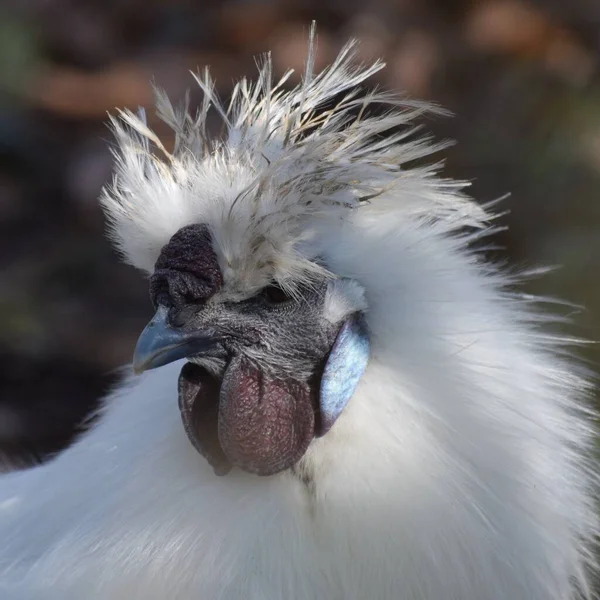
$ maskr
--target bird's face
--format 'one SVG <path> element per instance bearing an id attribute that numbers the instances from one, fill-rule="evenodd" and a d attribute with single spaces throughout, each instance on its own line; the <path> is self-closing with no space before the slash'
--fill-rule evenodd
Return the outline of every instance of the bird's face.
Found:
<path id="1" fill-rule="evenodd" d="M 140 337 L 134 357 L 134 368 L 139 372 L 184 358 L 188 359 L 179 376 L 179 404 L 185 429 L 193 445 L 210 463 L 217 474 L 226 474 L 234 466 L 259 475 L 271 475 L 292 467 L 300 460 L 314 437 L 324 435 L 338 418 L 355 389 L 368 361 L 369 342 L 362 314 L 364 303 L 361 286 L 350 280 L 338 280 L 321 277 L 299 286 L 292 298 L 275 281 L 243 300 L 229 298 L 209 228 L 204 225 L 192 225 L 180 229 L 162 250 L 150 281 L 150 291 L 157 312 Z"/>

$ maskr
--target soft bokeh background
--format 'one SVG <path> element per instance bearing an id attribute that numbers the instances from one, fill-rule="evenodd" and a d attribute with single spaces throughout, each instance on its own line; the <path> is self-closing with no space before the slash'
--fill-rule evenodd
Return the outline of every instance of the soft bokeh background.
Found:
<path id="1" fill-rule="evenodd" d="M 455 113 L 455 118 L 428 119 L 426 126 L 439 136 L 453 138 L 459 143 L 447 153 L 446 175 L 472 180 L 472 195 L 484 202 L 511 192 L 503 207 L 511 212 L 501 220 L 512 228 L 495 239 L 503 248 L 495 254 L 517 264 L 562 264 L 563 268 L 535 283 L 532 289 L 585 305 L 586 311 L 573 310 L 576 334 L 600 340 L 600 0 L 223 0 L 1 0 L 0 13 L 0 448 L 5 467 L 42 457 L 63 447 L 115 377 L 114 369 L 129 360 L 137 336 L 151 312 L 145 281 L 132 269 L 120 264 L 104 237 L 104 223 L 96 198 L 111 173 L 110 134 L 105 124 L 107 110 L 151 104 L 151 77 L 177 99 L 193 83 L 188 71 L 209 64 L 224 98 L 239 75 L 255 73 L 254 55 L 272 49 L 277 70 L 303 66 L 309 20 L 316 19 L 319 26 L 319 65 L 327 64 L 348 37 L 360 37 L 362 59 L 384 58 L 389 66 L 377 79 L 385 86 L 440 103 Z M 585 357 L 596 364 L 598 351 L 591 345 Z"/>

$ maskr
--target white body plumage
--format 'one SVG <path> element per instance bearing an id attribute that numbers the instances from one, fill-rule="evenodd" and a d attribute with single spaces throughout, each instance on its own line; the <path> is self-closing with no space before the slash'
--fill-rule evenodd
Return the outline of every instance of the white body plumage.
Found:
<path id="1" fill-rule="evenodd" d="M 130 263 L 150 272 L 160 249 L 181 226 L 201 220 L 214 228 L 216 249 L 231 296 L 245 297 L 275 275 L 292 283 L 308 276 L 314 255 L 323 257 L 330 273 L 358 280 L 365 289 L 373 357 L 355 394 L 330 433 L 312 442 L 302 462 L 315 483 L 311 491 L 288 471 L 265 479 L 237 471 L 219 478 L 191 446 L 183 430 L 177 406 L 178 363 L 127 380 L 107 401 L 99 424 L 49 464 L 0 478 L 0 597 L 4 600 L 365 600 L 506 600 L 573 600 L 578 587 L 587 597 L 585 570 L 595 562 L 591 553 L 597 527 L 594 508 L 595 476 L 590 457 L 594 436 L 585 405 L 589 385 L 566 355 L 562 341 L 540 331 L 546 319 L 535 312 L 535 302 L 507 291 L 508 278 L 468 249 L 470 240 L 488 228 L 488 214 L 460 194 L 459 186 L 437 179 L 430 169 L 403 170 L 401 164 L 431 152 L 429 145 L 400 138 L 377 143 L 372 135 L 408 121 L 416 110 L 385 96 L 368 97 L 391 105 L 387 118 L 366 117 L 343 129 L 353 99 L 339 105 L 301 140 L 306 114 L 322 101 L 362 81 L 377 68 L 350 72 L 348 51 L 328 72 L 313 79 L 309 68 L 303 84 L 289 95 L 271 88 L 268 62 L 255 91 L 242 84 L 229 117 L 229 143 L 208 152 L 202 131 L 206 110 L 195 121 L 158 100 L 163 115 L 178 133 L 179 146 L 164 160 L 152 156 L 147 140 L 154 138 L 143 122 L 125 114 L 129 129 L 116 126 L 121 146 L 119 177 L 104 199 L 119 244 Z M 460 234 L 463 227 L 474 227 L 478 234 Z"/>

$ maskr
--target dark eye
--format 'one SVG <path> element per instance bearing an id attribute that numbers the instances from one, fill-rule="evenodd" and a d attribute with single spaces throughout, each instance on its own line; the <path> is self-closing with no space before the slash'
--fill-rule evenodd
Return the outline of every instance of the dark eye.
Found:
<path id="1" fill-rule="evenodd" d="M 271 284 L 263 289 L 262 295 L 269 303 L 274 304 L 281 304 L 290 301 L 291 299 L 281 287 L 275 284 Z"/>

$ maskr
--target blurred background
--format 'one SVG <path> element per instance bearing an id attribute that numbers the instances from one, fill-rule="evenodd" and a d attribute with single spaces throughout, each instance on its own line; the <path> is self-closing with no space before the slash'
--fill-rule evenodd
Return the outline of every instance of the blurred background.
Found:
<path id="1" fill-rule="evenodd" d="M 447 153 L 446 175 L 471 180 L 474 198 L 486 202 L 510 192 L 502 207 L 511 211 L 501 219 L 511 230 L 497 236 L 496 256 L 517 265 L 560 264 L 562 268 L 532 284 L 531 291 L 561 297 L 587 308 L 572 311 L 574 334 L 600 340 L 600 0 L 128 0 L 0 0 L 0 470 L 42 459 L 66 446 L 101 396 L 116 380 L 115 368 L 129 361 L 136 338 L 151 313 L 146 282 L 131 268 L 121 264 L 104 237 L 105 224 L 96 198 L 111 174 L 110 133 L 106 126 L 107 110 L 152 105 L 151 78 L 176 99 L 193 83 L 188 70 L 210 65 L 221 96 L 226 99 L 237 77 L 255 74 L 254 55 L 272 49 L 278 74 L 288 67 L 303 68 L 309 20 L 318 20 L 318 67 L 330 62 L 349 36 L 361 39 L 360 58 L 369 61 L 381 56 L 389 66 L 377 77 L 381 85 L 447 106 L 456 117 L 428 119 L 426 126 L 438 136 L 452 138 L 459 143 Z M 584 355 L 595 367 L 599 352 L 592 345 Z"/>

